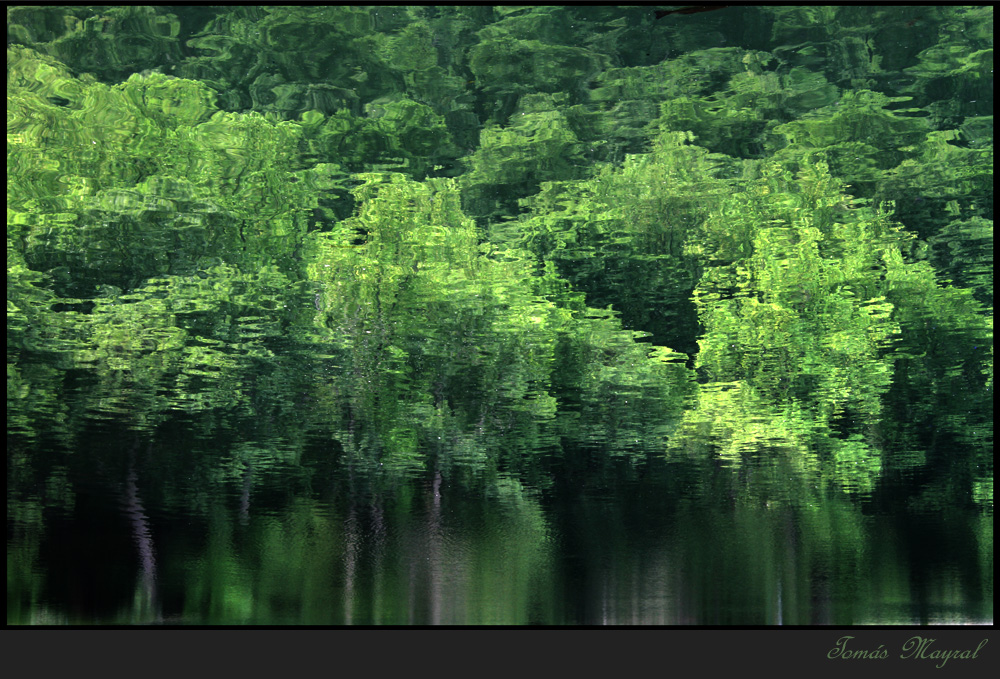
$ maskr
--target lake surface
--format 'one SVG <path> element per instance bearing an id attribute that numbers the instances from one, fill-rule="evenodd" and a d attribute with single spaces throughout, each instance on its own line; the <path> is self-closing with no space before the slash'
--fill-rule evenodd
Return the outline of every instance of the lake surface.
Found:
<path id="1" fill-rule="evenodd" d="M 31 6 L 8 10 L 7 624 L 12 625 L 587 625 L 796 626 L 992 624 L 993 616 L 993 264 L 992 7 L 725 7 L 673 13 L 647 7 Z"/>
<path id="2" fill-rule="evenodd" d="M 543 492 L 508 478 L 487 493 L 471 493 L 437 475 L 392 488 L 374 488 L 323 460 L 320 448 L 301 461 L 252 466 L 239 451 L 216 440 L 184 439 L 178 431 L 161 442 L 96 425 L 87 437 L 94 447 L 46 451 L 56 471 L 47 478 L 47 503 L 21 501 L 8 525 L 8 622 L 15 624 L 516 625 L 817 625 L 983 623 L 992 620 L 992 517 L 950 510 L 901 516 L 881 514 L 836 497 L 803 506 L 775 501 L 762 505 L 713 499 L 684 466 L 652 462 L 638 470 L 567 471 L 568 479 Z M 228 478 L 207 480 L 204 468 L 229 468 Z M 13 455 L 39 453 L 14 447 Z"/>

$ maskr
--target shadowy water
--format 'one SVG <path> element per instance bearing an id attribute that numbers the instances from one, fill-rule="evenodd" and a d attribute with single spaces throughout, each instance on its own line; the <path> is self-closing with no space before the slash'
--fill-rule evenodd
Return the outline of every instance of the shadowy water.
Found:
<path id="1" fill-rule="evenodd" d="M 992 10 L 988 7 L 721 7 L 711 12 L 657 12 L 647 7 L 21 6 L 8 11 L 7 624 L 352 625 L 815 625 L 991 623 L 993 617 L 992 416 Z"/>
<path id="2" fill-rule="evenodd" d="M 438 473 L 396 481 L 388 488 L 317 458 L 256 466 L 216 440 L 149 439 L 97 427 L 87 435 L 93 447 L 59 452 L 43 486 L 11 503 L 8 491 L 8 624 L 628 625 L 805 625 L 982 623 L 992 620 L 992 517 L 956 510 L 898 516 L 880 515 L 839 496 L 804 504 L 711 499 L 702 474 L 680 463 L 621 464 L 596 474 L 579 463 L 544 493 L 506 476 L 474 489 Z M 224 462 L 214 478 L 206 478 L 198 466 L 205 457 Z M 580 451 L 579 458 L 599 459 L 596 451 Z M 12 488 L 24 494 L 24 475 Z"/>

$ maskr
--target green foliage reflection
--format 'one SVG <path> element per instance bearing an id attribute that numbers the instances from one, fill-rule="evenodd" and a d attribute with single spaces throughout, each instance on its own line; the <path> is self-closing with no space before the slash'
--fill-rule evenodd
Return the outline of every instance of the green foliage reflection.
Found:
<path id="1" fill-rule="evenodd" d="M 280 422 L 272 436 L 292 446 L 321 439 L 337 463 L 386 483 L 438 474 L 472 484 L 507 478 L 547 486 L 546 460 L 590 445 L 637 463 L 654 453 L 786 479 L 808 499 L 825 487 L 925 508 L 944 502 L 992 506 L 992 173 L 991 12 L 986 8 L 734 8 L 754 34 L 745 40 L 711 16 L 704 31 L 690 31 L 639 8 L 370 7 L 108 8 L 13 8 L 8 15 L 8 430 L 29 438 L 48 428 L 70 442 L 88 419 L 118 419 L 149 433 L 191 416 L 208 430 L 225 422 Z M 921 33 L 913 43 L 888 37 L 901 25 Z"/>

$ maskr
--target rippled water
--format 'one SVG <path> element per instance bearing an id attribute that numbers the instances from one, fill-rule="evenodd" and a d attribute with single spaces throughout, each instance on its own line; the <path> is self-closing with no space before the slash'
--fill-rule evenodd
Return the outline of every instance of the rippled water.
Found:
<path id="1" fill-rule="evenodd" d="M 823 625 L 992 623 L 992 15 L 987 8 L 722 7 L 712 12 L 656 12 L 646 7 L 41 7 L 11 8 L 8 23 L 7 624 L 350 625 Z"/>

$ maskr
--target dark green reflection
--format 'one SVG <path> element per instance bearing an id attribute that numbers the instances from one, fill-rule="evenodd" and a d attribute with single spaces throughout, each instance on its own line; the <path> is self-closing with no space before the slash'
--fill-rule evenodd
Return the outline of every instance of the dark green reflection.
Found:
<path id="1" fill-rule="evenodd" d="M 730 7 L 691 13 L 635 7 L 52 7 L 12 7 L 8 13 L 8 222 L 7 226 L 8 616 L 9 622 L 289 624 L 832 624 L 992 620 L 992 152 L 992 9 L 988 7 Z"/>

